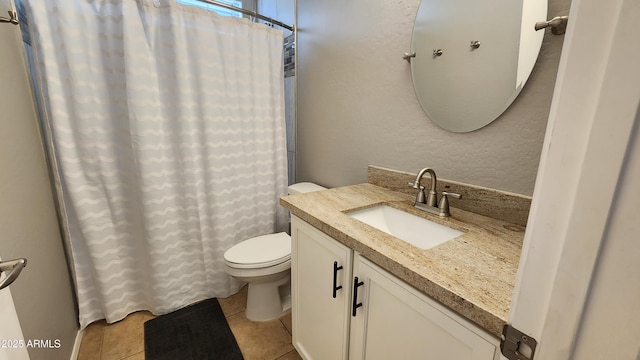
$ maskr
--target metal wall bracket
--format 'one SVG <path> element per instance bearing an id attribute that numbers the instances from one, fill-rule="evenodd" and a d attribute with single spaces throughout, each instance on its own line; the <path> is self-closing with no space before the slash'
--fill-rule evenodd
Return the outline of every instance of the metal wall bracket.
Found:
<path id="1" fill-rule="evenodd" d="M 0 282 L 0 290 L 12 284 L 16 279 L 19 275 L 22 270 L 27 264 L 27 261 L 24 257 L 19 259 L 4 261 L 0 261 L 0 275 L 4 272 L 8 272 L 4 278 Z"/>
<path id="2" fill-rule="evenodd" d="M 541 22 L 537 22 L 534 27 L 536 31 L 547 28 L 547 27 L 551 27 L 553 35 L 561 35 L 565 34 L 566 29 L 568 21 L 568 16 L 557 16 L 550 20 Z"/>
<path id="3" fill-rule="evenodd" d="M 525 334 L 508 324 L 503 327 L 503 332 L 500 347 L 503 356 L 510 360 L 532 360 L 534 357 L 537 341 L 533 338 Z"/>
<path id="4" fill-rule="evenodd" d="M 411 63 L 411 59 L 416 57 L 416 53 L 414 52 L 410 52 L 412 53 L 404 53 L 403 57 L 402 58 L 408 62 Z"/>
<path id="5" fill-rule="evenodd" d="M 16 25 L 18 25 L 19 24 L 18 17 L 16 12 L 10 10 L 9 12 L 8 10 L 9 17 L 4 17 L 0 16 L 0 22 L 3 23 L 10 23 Z"/>

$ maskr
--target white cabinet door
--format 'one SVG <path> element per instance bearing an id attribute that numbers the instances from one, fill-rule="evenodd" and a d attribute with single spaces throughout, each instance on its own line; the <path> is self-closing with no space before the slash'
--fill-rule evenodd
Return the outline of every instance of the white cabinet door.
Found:
<path id="1" fill-rule="evenodd" d="M 489 360 L 499 358 L 498 340 L 480 330 L 473 325 L 377 266 L 355 253 L 353 275 L 364 284 L 356 289 L 357 297 L 353 304 L 364 304 L 356 309 L 356 316 L 351 318 L 350 359 L 384 360 L 391 359 L 475 360 Z"/>
<path id="2" fill-rule="evenodd" d="M 299 354 L 306 360 L 332 360 L 347 359 L 349 332 L 349 314 L 350 286 L 352 263 L 352 250 L 292 215 L 292 309 L 293 343 Z"/>

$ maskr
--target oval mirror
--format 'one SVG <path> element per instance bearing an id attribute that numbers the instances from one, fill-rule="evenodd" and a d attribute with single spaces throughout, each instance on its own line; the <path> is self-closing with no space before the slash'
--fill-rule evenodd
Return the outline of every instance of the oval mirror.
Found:
<path id="1" fill-rule="evenodd" d="M 497 0 L 483 1 L 461 0 L 422 0 L 418 10 L 413 32 L 411 51 L 416 54 L 410 61 L 415 92 L 424 111 L 431 120 L 444 129 L 454 132 L 470 132 L 486 126 L 501 115 L 510 105 L 522 89 L 534 66 L 542 43 L 544 31 L 535 32 L 534 23 L 547 18 L 547 0 Z"/>

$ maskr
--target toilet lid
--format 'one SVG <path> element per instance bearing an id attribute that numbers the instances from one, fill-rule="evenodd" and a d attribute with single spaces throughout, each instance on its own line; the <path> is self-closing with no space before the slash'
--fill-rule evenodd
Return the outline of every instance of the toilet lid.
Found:
<path id="1" fill-rule="evenodd" d="M 266 235 L 251 238 L 243 241 L 233 246 L 224 253 L 225 260 L 229 266 L 240 268 L 258 268 L 272 266 L 282 263 L 290 259 L 291 255 L 291 238 L 286 232 Z"/>

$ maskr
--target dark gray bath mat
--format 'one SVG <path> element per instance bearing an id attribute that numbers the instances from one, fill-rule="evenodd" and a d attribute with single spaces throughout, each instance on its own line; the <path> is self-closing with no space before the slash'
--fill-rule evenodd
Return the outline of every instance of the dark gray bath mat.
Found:
<path id="1" fill-rule="evenodd" d="M 176 311 L 145 322 L 144 326 L 145 356 L 146 360 L 211 360 L 215 359 L 226 360 L 242 360 L 243 358 L 236 341 L 230 329 L 217 299 L 213 298 Z"/>

